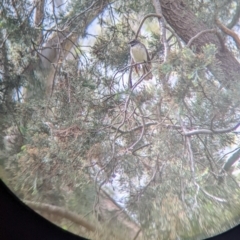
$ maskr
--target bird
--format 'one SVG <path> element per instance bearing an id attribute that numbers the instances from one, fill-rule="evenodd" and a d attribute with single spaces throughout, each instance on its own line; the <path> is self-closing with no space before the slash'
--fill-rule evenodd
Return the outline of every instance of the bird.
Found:
<path id="1" fill-rule="evenodd" d="M 143 71 L 143 75 L 144 75 L 149 72 L 150 72 L 148 75 L 146 75 L 144 79 L 147 80 L 153 79 L 152 78 L 153 76 L 151 72 L 151 59 L 150 58 L 147 49 L 143 43 L 141 43 L 138 39 L 134 39 L 129 42 L 130 48 L 130 54 L 132 59 L 132 63 L 141 63 Z M 137 68 L 135 68 L 136 70 L 137 73 Z"/>

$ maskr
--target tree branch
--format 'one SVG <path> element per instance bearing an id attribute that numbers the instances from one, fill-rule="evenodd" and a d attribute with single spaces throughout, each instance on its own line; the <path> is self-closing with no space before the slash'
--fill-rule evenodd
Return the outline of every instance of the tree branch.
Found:
<path id="1" fill-rule="evenodd" d="M 96 231 L 96 227 L 89 223 L 81 216 L 77 214 L 67 210 L 64 208 L 59 207 L 48 204 L 40 203 L 38 202 L 24 201 L 27 205 L 37 211 L 41 211 L 49 213 L 54 214 L 61 217 L 69 220 L 77 224 L 82 226 L 88 230 L 93 232 Z"/>
<path id="2" fill-rule="evenodd" d="M 232 156 L 228 158 L 228 159 L 224 165 L 222 171 L 222 172 L 224 171 L 228 171 L 233 164 L 240 158 L 240 149 L 238 149 Z"/>
<path id="3" fill-rule="evenodd" d="M 226 34 L 232 37 L 235 42 L 238 49 L 240 49 L 240 39 L 238 35 L 239 34 L 237 34 L 232 30 L 231 30 L 225 26 L 217 19 L 215 19 L 215 21 L 219 28 Z"/>
<path id="4" fill-rule="evenodd" d="M 162 18 L 162 15 L 152 13 L 147 15 L 146 15 L 142 20 L 137 31 L 135 38 L 137 39 L 142 26 L 144 22 L 147 18 L 152 17 Z"/>
<path id="5" fill-rule="evenodd" d="M 240 122 L 238 123 L 234 126 L 229 128 L 223 129 L 218 129 L 214 130 L 204 129 L 193 130 L 188 132 L 183 133 L 184 136 L 189 136 L 199 134 L 220 134 L 227 133 L 231 132 L 235 130 L 240 126 Z"/>
<path id="6" fill-rule="evenodd" d="M 158 18 L 160 29 L 161 27 L 162 36 L 160 40 L 160 41 L 162 40 L 164 47 L 164 61 L 165 63 L 167 59 L 169 54 L 169 46 L 168 42 L 166 38 L 166 23 L 164 18 L 162 17 L 160 18 Z M 162 16 L 162 11 L 161 4 L 159 0 L 153 0 L 153 4 L 155 7 L 157 14 Z"/>
<path id="7" fill-rule="evenodd" d="M 188 48 L 192 45 L 193 41 L 200 37 L 202 35 L 208 33 L 216 33 L 216 29 L 207 29 L 209 30 L 204 30 L 200 32 L 190 39 L 187 45 L 185 46 Z"/>
<path id="8" fill-rule="evenodd" d="M 237 6 L 235 14 L 232 19 L 232 20 L 227 26 L 228 29 L 232 29 L 236 24 L 239 20 L 240 16 L 240 4 L 238 0 L 237 2 Z"/>
<path id="9" fill-rule="evenodd" d="M 203 31 L 208 30 L 208 26 L 203 22 L 198 19 L 193 11 L 191 11 L 187 4 L 184 4 L 182 0 L 177 0 L 173 1 L 167 0 L 161 0 L 162 13 L 167 22 L 175 31 L 178 36 L 187 44 L 192 38 L 198 34 Z M 209 64 L 208 68 L 220 83 L 224 83 L 230 84 L 236 80 L 240 73 L 240 64 L 231 52 L 226 47 L 223 52 L 222 45 L 223 44 L 219 41 L 219 37 L 211 33 L 203 34 L 194 40 L 194 45 L 197 53 L 202 52 L 202 47 L 208 44 L 214 44 L 217 49 L 216 58 L 218 62 L 218 68 L 216 69 L 213 65 Z"/>

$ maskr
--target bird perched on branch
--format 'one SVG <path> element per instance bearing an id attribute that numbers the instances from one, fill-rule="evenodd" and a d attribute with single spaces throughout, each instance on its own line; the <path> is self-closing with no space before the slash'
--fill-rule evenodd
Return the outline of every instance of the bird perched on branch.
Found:
<path id="1" fill-rule="evenodd" d="M 139 40 L 135 39 L 129 42 L 130 46 L 130 52 L 132 60 L 132 63 L 141 63 L 143 71 L 143 75 L 145 75 L 147 73 L 149 74 L 145 76 L 145 78 L 143 79 L 147 80 L 152 79 L 153 74 L 149 71 L 151 71 L 151 61 L 147 50 L 144 44 L 142 44 Z M 138 74 L 137 67 L 137 65 L 135 68 L 135 69 Z"/>

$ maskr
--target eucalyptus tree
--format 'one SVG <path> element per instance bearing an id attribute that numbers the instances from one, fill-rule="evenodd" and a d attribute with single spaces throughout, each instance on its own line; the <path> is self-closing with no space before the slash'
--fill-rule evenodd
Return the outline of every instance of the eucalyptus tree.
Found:
<path id="1" fill-rule="evenodd" d="M 134 239 L 187 239 L 212 235 L 239 222 L 239 180 L 235 170 L 240 153 L 238 136 L 239 118 L 239 51 L 240 41 L 238 36 L 240 7 L 239 1 L 172 1 L 168 0 L 138 1 L 73 1 L 42 1 L 3 1 L 1 13 L 1 101 L 1 127 L 5 149 L 2 153 L 5 170 L 15 178 L 6 180 L 23 199 L 66 207 L 87 217 L 96 215 L 98 220 L 90 217 L 92 221 L 124 228 L 124 233 Z M 147 46 L 151 59 L 153 80 L 145 81 L 140 67 L 131 63 L 128 42 L 136 37 Z M 111 240 L 117 230 L 108 233 Z"/>

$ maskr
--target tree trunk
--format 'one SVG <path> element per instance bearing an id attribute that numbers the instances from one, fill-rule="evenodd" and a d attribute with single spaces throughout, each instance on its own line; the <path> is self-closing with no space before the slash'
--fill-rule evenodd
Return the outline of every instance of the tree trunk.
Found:
<path id="1" fill-rule="evenodd" d="M 176 1 L 168 0 L 160 0 L 162 8 L 163 15 L 168 23 L 175 31 L 178 36 L 186 43 L 192 38 L 202 31 L 209 29 L 208 26 L 201 22 L 182 0 L 174 0 Z M 229 80 L 232 81 L 237 80 L 240 73 L 240 65 L 238 61 L 234 57 L 230 51 L 225 47 L 221 43 L 218 37 L 215 33 L 204 33 L 194 40 L 192 46 L 195 48 L 197 52 L 201 52 L 201 48 L 207 44 L 214 44 L 217 48 L 217 52 L 216 57 L 219 62 L 219 69 L 215 69 L 213 66 L 209 66 L 209 69 L 218 80 L 226 84 Z"/>
<path id="2" fill-rule="evenodd" d="M 79 38 L 80 33 L 70 32 L 70 29 L 67 29 L 66 31 L 53 33 L 52 35 L 44 45 L 43 49 L 40 56 L 41 61 L 42 65 L 46 72 L 46 76 L 44 79 L 44 84 L 46 97 L 50 97 L 52 93 L 52 88 L 54 84 L 55 73 L 57 69 L 59 64 L 65 60 L 72 48 L 76 45 Z M 99 203 L 101 206 L 101 216 L 106 222 L 110 217 L 119 224 L 132 239 L 138 234 L 139 239 L 143 235 L 138 233 L 140 228 L 128 215 L 109 195 L 102 190 L 99 197 Z M 101 1 L 96 1 L 95 5 L 95 9 L 88 14 L 83 24 L 79 23 L 82 35 L 88 27 L 92 22 L 104 9 L 107 6 L 108 2 L 107 0 Z M 39 24 L 41 19 L 43 18 L 43 13 L 42 9 L 44 5 L 44 1 L 40 0 L 38 6 L 37 11 L 36 24 Z M 56 65 L 53 68 L 53 62 Z"/>

